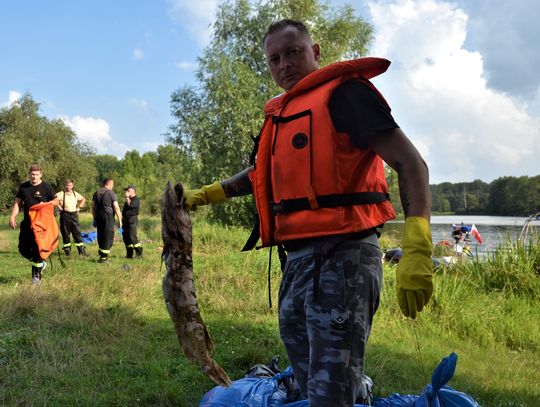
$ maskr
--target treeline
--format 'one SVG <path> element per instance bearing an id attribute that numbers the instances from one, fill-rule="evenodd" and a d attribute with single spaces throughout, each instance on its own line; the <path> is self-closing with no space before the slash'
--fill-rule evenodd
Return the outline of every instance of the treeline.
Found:
<path id="1" fill-rule="evenodd" d="M 515 177 L 501 177 L 489 183 L 479 180 L 463 183 L 451 183 L 447 182 L 431 186 L 432 200 L 432 211 L 439 212 L 450 212 L 458 214 L 477 214 L 497 216 L 527 216 L 540 212 L 540 175 L 532 177 L 527 176 Z"/>
<path id="2" fill-rule="evenodd" d="M 0 110 L 0 210 L 7 211 L 11 206 L 19 185 L 28 179 L 28 167 L 33 163 L 40 163 L 44 169 L 44 179 L 58 191 L 62 190 L 66 179 L 74 179 L 76 190 L 89 199 L 105 177 L 114 179 L 119 201 L 123 203 L 123 187 L 134 183 L 141 199 L 143 214 L 159 214 L 161 194 L 166 181 L 180 181 L 188 187 L 197 187 L 202 183 L 224 178 L 218 175 L 214 176 L 187 152 L 175 144 L 160 145 L 156 151 L 141 154 L 135 150 L 127 152 L 122 158 L 97 154 L 88 146 L 78 141 L 75 133 L 60 120 L 50 120 L 39 114 L 39 104 L 33 100 L 30 94 L 26 94 L 15 104 Z M 502 177 L 488 184 L 480 180 L 466 183 L 444 183 L 431 186 L 433 204 L 432 210 L 436 212 L 509 216 L 527 216 L 540 211 L 540 175 L 533 177 Z M 207 215 L 213 219 L 226 224 L 251 225 L 256 214 L 251 197 L 247 197 L 212 208 Z M 394 171 L 387 168 L 387 178 L 396 212 L 401 215 L 397 177 Z"/>
<path id="3" fill-rule="evenodd" d="M 0 110 L 0 210 L 5 211 L 11 207 L 19 185 L 28 179 L 28 168 L 33 163 L 39 163 L 44 169 L 43 179 L 51 184 L 58 191 L 62 190 L 67 179 L 73 179 L 75 183 L 75 190 L 85 196 L 89 203 L 93 194 L 100 186 L 103 179 L 112 178 L 115 182 L 115 191 L 119 197 L 119 203 L 123 203 L 123 187 L 134 183 L 141 199 L 143 212 L 150 214 L 159 213 L 161 192 L 167 180 L 190 183 L 191 162 L 178 146 L 168 145 L 159 146 L 155 152 L 147 152 L 141 155 L 136 151 L 128 151 L 122 159 L 111 155 L 98 155 L 87 145 L 78 141 L 75 133 L 60 120 L 51 120 L 39 114 L 39 104 L 27 93 L 18 102 Z"/>

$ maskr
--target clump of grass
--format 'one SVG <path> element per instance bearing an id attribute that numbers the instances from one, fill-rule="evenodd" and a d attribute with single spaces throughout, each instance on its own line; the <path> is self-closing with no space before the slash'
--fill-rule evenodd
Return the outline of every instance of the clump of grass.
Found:
<path id="1" fill-rule="evenodd" d="M 540 299 L 540 239 L 532 240 L 526 243 L 519 241 L 513 242 L 509 238 L 493 252 L 482 259 L 477 258 L 473 261 L 461 263 L 462 272 L 473 277 L 478 286 L 487 292 L 499 292 L 505 295 L 514 295 L 523 296 L 535 300 Z"/>
<path id="2" fill-rule="evenodd" d="M 430 307 L 436 321 L 450 331 L 484 346 L 500 344 L 516 351 L 527 349 L 536 352 L 540 350 L 540 327 L 536 324 L 529 324 L 535 313 L 540 313 L 540 276 L 537 271 L 540 259 L 540 241 L 530 241 L 526 244 L 511 241 L 509 239 L 493 253 L 482 258 L 476 257 L 470 261 L 461 261 L 448 267 L 440 267 L 435 278 L 437 291 Z"/>

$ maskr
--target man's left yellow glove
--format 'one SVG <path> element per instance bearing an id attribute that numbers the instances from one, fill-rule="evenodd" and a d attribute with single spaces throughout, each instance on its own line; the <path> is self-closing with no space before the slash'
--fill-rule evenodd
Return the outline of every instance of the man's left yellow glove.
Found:
<path id="1" fill-rule="evenodd" d="M 195 210 L 197 206 L 201 205 L 205 205 L 223 202 L 226 200 L 226 196 L 222 186 L 221 186 L 220 182 L 217 181 L 211 184 L 203 186 L 199 189 L 189 190 L 184 190 L 184 196 L 186 200 L 186 205 L 188 209 Z"/>
<path id="2" fill-rule="evenodd" d="M 402 240 L 402 245 L 403 255 L 398 264 L 396 278 L 397 299 L 402 312 L 407 317 L 416 318 L 417 312 L 420 312 L 429 300 L 433 292 L 432 275 L 432 242 L 430 226 L 428 220 L 419 216 L 412 216 L 405 219 L 405 223 L 404 236 Z"/>

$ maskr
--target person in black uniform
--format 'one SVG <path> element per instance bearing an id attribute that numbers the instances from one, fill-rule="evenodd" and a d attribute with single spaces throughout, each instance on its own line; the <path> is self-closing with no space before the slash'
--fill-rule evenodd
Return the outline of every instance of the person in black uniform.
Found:
<path id="1" fill-rule="evenodd" d="M 74 185 L 73 180 L 69 179 L 66 182 L 64 190 L 57 193 L 56 196 L 59 200 L 60 218 L 60 229 L 63 241 L 63 249 L 67 257 L 71 255 L 71 246 L 70 235 L 72 235 L 79 254 L 81 256 L 86 256 L 86 251 L 79 227 L 79 210 L 85 206 L 86 201 L 85 197 L 80 194 L 73 189 Z"/>
<path id="2" fill-rule="evenodd" d="M 136 189 L 134 185 L 130 185 L 124 189 L 126 201 L 122 209 L 123 229 L 122 233 L 123 241 L 126 247 L 126 258 L 134 258 L 134 252 L 137 258 L 141 257 L 143 250 L 137 236 L 137 230 L 138 216 L 140 208 L 140 200 L 136 195 Z"/>
<path id="3" fill-rule="evenodd" d="M 98 189 L 93 195 L 92 212 L 95 225 L 97 229 L 97 235 L 99 259 L 98 263 L 108 263 L 108 257 L 113 244 L 114 234 L 114 214 L 118 219 L 119 227 L 122 227 L 122 215 L 118 204 L 117 195 L 113 192 L 114 182 L 112 179 L 108 178 L 102 182 L 102 188 Z"/>
<path id="4" fill-rule="evenodd" d="M 14 202 L 9 220 L 9 224 L 12 229 L 16 229 L 17 226 L 16 219 L 22 205 L 24 212 L 24 218 L 20 225 L 19 243 L 18 247 L 20 254 L 31 262 L 32 268 L 32 283 L 37 284 L 41 283 L 42 273 L 46 266 L 46 262 L 41 257 L 39 251 L 31 225 L 31 221 L 29 215 L 29 208 L 39 203 L 52 201 L 54 205 L 58 206 L 58 200 L 55 196 L 55 192 L 51 185 L 42 181 L 42 169 L 40 165 L 36 164 L 31 164 L 29 171 L 29 176 L 30 180 L 20 185 Z"/>

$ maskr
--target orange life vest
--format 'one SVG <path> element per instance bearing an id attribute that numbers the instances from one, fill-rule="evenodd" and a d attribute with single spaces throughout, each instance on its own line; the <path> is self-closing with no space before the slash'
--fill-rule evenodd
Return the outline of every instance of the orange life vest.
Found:
<path id="1" fill-rule="evenodd" d="M 42 202 L 32 206 L 29 209 L 30 224 L 33 231 L 40 255 L 43 260 L 47 259 L 57 246 L 59 239 L 59 228 L 55 217 L 54 206 L 51 202 Z"/>
<path id="2" fill-rule="evenodd" d="M 345 81 L 355 78 L 363 81 L 380 95 L 368 79 L 386 71 L 390 61 L 378 58 L 363 58 L 333 64 L 309 74 L 287 92 L 269 101 L 265 106 L 265 120 L 258 141 L 257 154 L 254 169 L 250 174 L 256 204 L 259 216 L 259 230 L 263 247 L 295 239 L 358 232 L 378 226 L 394 218 L 394 211 L 388 199 L 388 192 L 382 160 L 373 150 L 354 148 L 348 134 L 337 132 L 333 126 L 328 107 L 328 101 L 334 89 Z"/>

